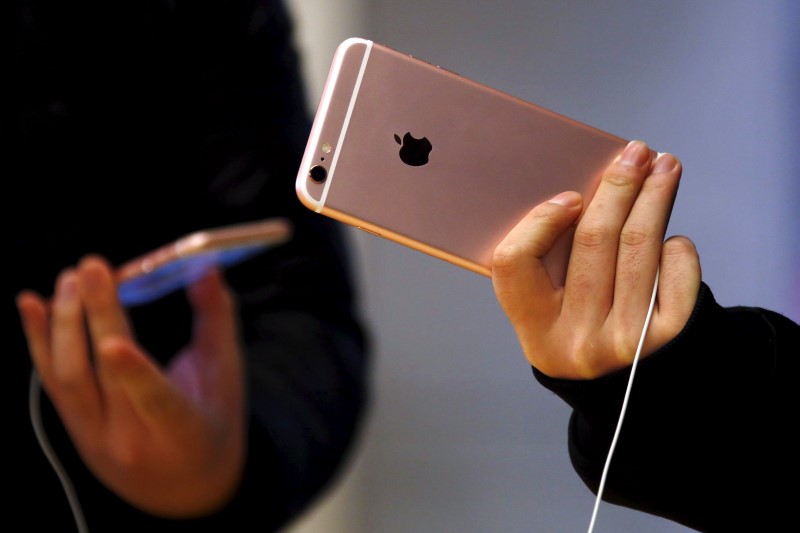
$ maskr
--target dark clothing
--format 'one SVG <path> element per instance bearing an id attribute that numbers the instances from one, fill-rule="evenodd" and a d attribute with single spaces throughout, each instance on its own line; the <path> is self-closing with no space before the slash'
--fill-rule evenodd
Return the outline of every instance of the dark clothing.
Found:
<path id="1" fill-rule="evenodd" d="M 276 216 L 288 216 L 296 227 L 293 241 L 227 271 L 226 278 L 238 293 L 246 352 L 250 417 L 249 450 L 244 483 L 230 506 L 214 517 L 185 523 L 164 521 L 139 513 L 109 492 L 83 467 L 46 397 L 42 407 L 47 434 L 73 482 L 91 531 L 272 531 L 284 525 L 325 489 L 340 470 L 360 426 L 368 390 L 366 340 L 357 315 L 346 247 L 337 225 L 300 205 L 293 188 L 309 126 L 288 14 L 280 1 L 230 0 L 214 2 L 125 0 L 68 2 L 22 1 L 15 3 L 14 63 L 4 82 L 14 96 L 6 105 L 11 171 L 5 173 L 7 212 L 16 214 L 5 240 L 13 242 L 6 272 L 5 306 L 15 317 L 14 296 L 25 287 L 50 295 L 58 271 L 93 251 L 117 264 L 195 230 Z M 10 424 L 5 427 L 6 489 L 6 522 L 31 531 L 71 531 L 75 526 L 63 490 L 34 437 L 28 413 L 28 385 L 31 367 L 18 317 L 12 321 L 4 378 Z M 163 362 L 189 340 L 190 311 L 182 292 L 148 306 L 131 310 L 140 343 Z"/>
<path id="2" fill-rule="evenodd" d="M 792 522 L 799 442 L 794 429 L 798 405 L 796 392 L 791 391 L 796 381 L 800 327 L 783 315 L 759 308 L 745 307 L 722 308 L 715 300 L 707 284 L 702 284 L 695 310 L 681 333 L 661 350 L 639 361 L 619 439 L 612 457 L 604 491 L 606 501 L 658 515 L 701 531 L 782 531 Z M 596 494 L 621 408 L 631 369 L 588 382 L 551 379 L 534 369 L 537 380 L 565 400 L 574 409 L 569 426 L 569 450 L 572 464 L 587 486 Z"/>

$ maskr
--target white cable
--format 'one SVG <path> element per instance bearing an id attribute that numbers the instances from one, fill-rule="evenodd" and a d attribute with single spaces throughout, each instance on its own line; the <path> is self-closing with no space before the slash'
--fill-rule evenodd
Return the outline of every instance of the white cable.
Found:
<path id="1" fill-rule="evenodd" d="M 650 303 L 641 334 L 639 342 L 631 368 L 629 379 L 615 433 L 608 453 L 597 494 L 589 527 L 587 533 L 592 533 L 596 520 L 597 514 L 601 500 L 611 459 L 619 436 L 627 406 L 637 365 L 655 304 L 659 277 L 659 269 L 657 269 Z"/>
<path id="2" fill-rule="evenodd" d="M 68 500 L 79 533 L 88 533 L 88 528 L 81 507 L 72 483 L 66 471 L 61 464 L 50 444 L 41 418 L 41 407 L 40 402 L 41 384 L 35 369 L 32 369 L 29 390 L 29 414 L 38 443 L 58 477 Z"/>

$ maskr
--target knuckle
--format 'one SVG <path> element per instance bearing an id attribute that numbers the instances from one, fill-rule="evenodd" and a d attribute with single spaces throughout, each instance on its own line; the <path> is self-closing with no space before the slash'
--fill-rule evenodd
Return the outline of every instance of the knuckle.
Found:
<path id="1" fill-rule="evenodd" d="M 599 365 L 601 358 L 602 343 L 599 338 L 593 339 L 589 336 L 582 335 L 574 339 L 571 351 L 571 363 L 577 376 L 583 379 L 592 379 L 598 377 L 601 373 L 601 369 Z"/>
<path id="2" fill-rule="evenodd" d="M 620 235 L 620 245 L 634 248 L 638 248 L 647 245 L 650 238 L 651 234 L 645 226 L 641 224 L 626 224 L 623 229 Z"/>
<path id="3" fill-rule="evenodd" d="M 611 233 L 609 229 L 599 224 L 586 224 L 579 224 L 574 234 L 573 238 L 574 244 L 586 248 L 596 248 L 608 242 L 610 238 Z"/>
<path id="4" fill-rule="evenodd" d="M 633 360 L 635 356 L 637 345 L 637 339 L 640 332 L 634 328 L 619 328 L 614 331 L 613 355 L 616 366 L 621 367 L 629 365 Z"/>
<path id="5" fill-rule="evenodd" d="M 615 329 L 609 337 L 604 334 L 576 339 L 572 346 L 571 357 L 571 363 L 577 375 L 582 379 L 593 379 L 628 365 L 632 362 L 635 354 L 636 344 L 635 336 L 622 329 Z"/>
<path id="6" fill-rule="evenodd" d="M 493 253 L 492 260 L 492 266 L 493 270 L 502 273 L 512 272 L 517 269 L 520 261 L 524 254 L 524 247 L 520 246 L 517 242 L 504 242 L 497 246 Z"/>
<path id="7" fill-rule="evenodd" d="M 639 185 L 639 179 L 642 172 L 633 167 L 619 167 L 603 175 L 602 181 L 606 184 L 618 189 L 629 190 L 637 189 Z"/>

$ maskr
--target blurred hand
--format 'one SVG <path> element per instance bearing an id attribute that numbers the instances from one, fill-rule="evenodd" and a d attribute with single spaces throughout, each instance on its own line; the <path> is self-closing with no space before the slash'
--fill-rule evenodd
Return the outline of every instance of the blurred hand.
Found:
<path id="1" fill-rule="evenodd" d="M 583 207 L 582 198 L 577 192 L 566 192 L 534 208 L 507 236 L 496 249 L 493 260 L 492 280 L 497 298 L 514 328 L 529 363 L 550 377 L 568 379 L 592 379 L 626 367 L 633 362 L 651 299 L 656 272 L 660 267 L 657 297 L 641 356 L 652 353 L 677 335 L 686 323 L 694 307 L 701 280 L 699 257 L 692 242 L 684 237 L 664 238 L 682 171 L 681 163 L 671 154 L 659 154 L 656 158 L 644 142 L 633 141 L 605 171 L 598 189 L 577 225 L 565 285 L 555 288 L 540 261 L 558 237 L 579 219 Z"/>
<path id="2" fill-rule="evenodd" d="M 155 515 L 176 518 L 190 517 L 213 511 L 224 504 L 239 484 L 245 453 L 244 381 L 234 300 L 216 271 L 187 289 L 194 313 L 192 343 L 175 356 L 169 369 L 164 370 L 137 344 L 126 314 L 118 301 L 111 265 L 98 256 L 84 257 L 77 267 L 64 270 L 58 278 L 52 303 L 29 291 L 22 291 L 17 300 L 32 360 L 43 385 L 84 462 L 107 487 L 134 506 Z"/>

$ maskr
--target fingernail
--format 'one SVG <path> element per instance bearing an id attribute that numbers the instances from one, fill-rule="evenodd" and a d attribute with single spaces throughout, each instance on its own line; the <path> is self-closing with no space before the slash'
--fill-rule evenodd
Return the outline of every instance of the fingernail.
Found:
<path id="1" fill-rule="evenodd" d="M 635 140 L 630 142 L 623 151 L 620 158 L 620 162 L 625 165 L 641 167 L 648 161 L 650 156 L 649 149 L 644 142 Z"/>
<path id="2" fill-rule="evenodd" d="M 549 200 L 549 203 L 560 205 L 566 207 L 573 207 L 579 205 L 581 201 L 581 197 L 579 193 L 572 191 L 567 191 L 559 194 Z"/>
<path id="3" fill-rule="evenodd" d="M 56 289 L 56 297 L 60 300 L 71 300 L 77 293 L 77 275 L 72 271 L 63 273 L 59 278 Z"/>
<path id="4" fill-rule="evenodd" d="M 671 171 L 677 167 L 678 163 L 676 158 L 672 155 L 668 153 L 659 153 L 655 160 L 652 171 L 652 173 L 666 173 Z"/>

